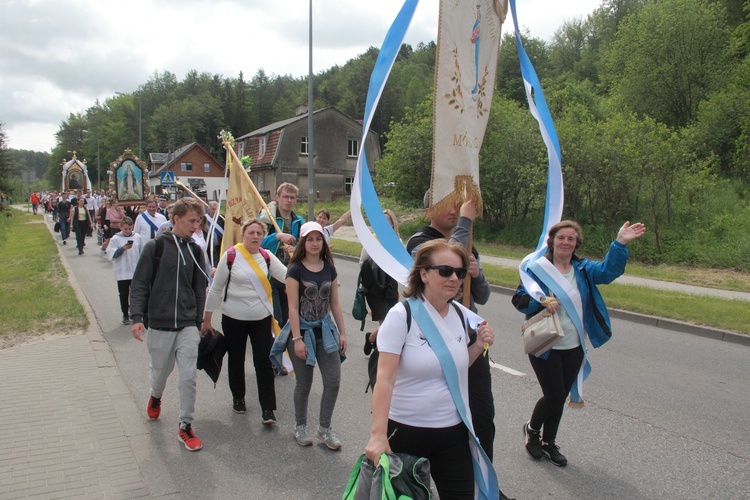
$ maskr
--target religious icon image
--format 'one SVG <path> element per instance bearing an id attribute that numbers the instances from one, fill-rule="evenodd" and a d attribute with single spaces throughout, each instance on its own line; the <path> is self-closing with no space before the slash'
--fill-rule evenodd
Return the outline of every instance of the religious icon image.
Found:
<path id="1" fill-rule="evenodd" d="M 68 189 L 71 190 L 83 189 L 83 184 L 82 175 L 80 171 L 76 170 L 70 170 L 68 174 Z"/>
<path id="2" fill-rule="evenodd" d="M 110 185 L 114 187 L 119 201 L 144 201 L 144 194 L 148 194 L 148 185 L 146 165 L 135 156 L 131 154 L 127 149 L 124 154 L 111 164 L 111 170 Z"/>

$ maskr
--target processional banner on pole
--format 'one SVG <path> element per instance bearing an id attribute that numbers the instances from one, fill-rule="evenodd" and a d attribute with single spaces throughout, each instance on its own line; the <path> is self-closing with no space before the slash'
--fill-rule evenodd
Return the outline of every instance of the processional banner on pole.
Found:
<path id="1" fill-rule="evenodd" d="M 482 202 L 479 179 L 479 156 L 489 116 L 493 93 L 502 25 L 507 11 L 507 1 L 485 0 L 467 1 L 441 0 L 440 7 L 435 79 L 433 159 L 430 197 L 430 209 L 427 215 L 441 213 L 470 199 L 474 199 L 481 214 Z"/>

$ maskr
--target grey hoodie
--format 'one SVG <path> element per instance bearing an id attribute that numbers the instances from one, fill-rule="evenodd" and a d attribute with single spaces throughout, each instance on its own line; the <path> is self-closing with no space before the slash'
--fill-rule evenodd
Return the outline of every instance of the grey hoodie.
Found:
<path id="1" fill-rule="evenodd" d="M 192 242 L 192 238 L 181 238 L 170 233 L 159 236 L 165 245 L 155 275 L 154 268 L 156 257 L 156 239 L 146 243 L 133 275 L 130 294 L 130 317 L 134 323 L 143 322 L 144 314 L 148 311 L 148 327 L 158 329 L 179 329 L 189 326 L 201 326 L 206 292 L 207 280 L 202 270 L 205 266 L 203 253 L 198 245 Z"/>

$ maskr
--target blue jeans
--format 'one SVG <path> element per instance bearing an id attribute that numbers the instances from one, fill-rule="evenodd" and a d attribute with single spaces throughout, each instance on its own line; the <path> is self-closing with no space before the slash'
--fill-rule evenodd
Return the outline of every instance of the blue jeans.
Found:
<path id="1" fill-rule="evenodd" d="M 70 225 L 66 216 L 59 216 L 58 221 L 60 224 L 60 231 L 62 240 L 65 241 L 69 237 L 70 231 Z"/>

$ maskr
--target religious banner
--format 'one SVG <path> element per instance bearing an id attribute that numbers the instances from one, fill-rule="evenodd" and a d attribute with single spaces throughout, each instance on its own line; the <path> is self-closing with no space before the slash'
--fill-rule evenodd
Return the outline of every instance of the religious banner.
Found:
<path id="1" fill-rule="evenodd" d="M 145 199 L 149 194 L 148 169 L 146 163 L 139 159 L 130 149 L 126 149 L 123 154 L 110 164 L 110 186 L 114 190 L 116 198 L 120 201 L 127 201 L 134 205 L 144 203 Z"/>
<path id="2" fill-rule="evenodd" d="M 229 178 L 225 217 L 224 234 L 221 249 L 222 254 L 229 248 L 240 242 L 242 238 L 241 229 L 243 224 L 249 220 L 257 218 L 258 213 L 266 206 L 233 149 L 233 138 L 230 133 L 223 131 L 220 137 L 223 141 L 227 154 L 226 166 L 229 171 Z"/>
<path id="3" fill-rule="evenodd" d="M 482 202 L 479 180 L 479 152 L 481 148 L 492 102 L 502 25 L 507 11 L 507 1 L 479 0 L 472 2 L 449 0 L 440 0 L 434 104 L 433 162 L 428 217 L 432 214 L 441 213 L 470 199 L 476 202 L 478 211 L 482 213 Z"/>

